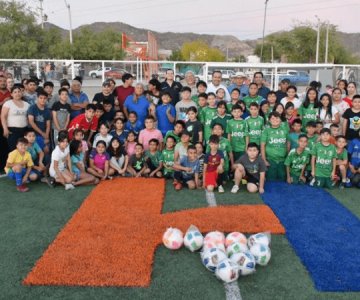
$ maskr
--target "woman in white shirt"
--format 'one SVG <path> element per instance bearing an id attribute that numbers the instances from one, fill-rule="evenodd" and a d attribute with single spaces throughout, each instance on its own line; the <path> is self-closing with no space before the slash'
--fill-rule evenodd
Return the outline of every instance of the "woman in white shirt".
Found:
<path id="1" fill-rule="evenodd" d="M 335 88 L 332 92 L 332 102 L 334 107 L 338 110 L 340 119 L 340 124 L 338 125 L 342 126 L 343 120 L 342 116 L 347 109 L 350 108 L 349 104 L 345 101 L 342 98 L 342 92 L 339 88 Z"/>
<path id="2" fill-rule="evenodd" d="M 330 94 L 325 93 L 320 97 L 319 114 L 319 120 L 323 122 L 324 128 L 330 128 L 331 124 L 339 124 L 340 122 L 340 118 L 338 110 L 332 105 L 332 99 L 330 95 Z"/>
<path id="3" fill-rule="evenodd" d="M 298 110 L 302 103 L 302 101 L 296 97 L 297 93 L 297 89 L 295 86 L 291 85 L 287 88 L 287 97 L 282 98 L 280 102 L 284 107 L 285 107 L 288 102 L 292 102 L 294 105 L 295 110 L 294 113 L 297 114 L 297 110 Z"/>
<path id="4" fill-rule="evenodd" d="M 4 103 L 2 108 L 1 115 L 1 121 L 3 128 L 4 136 L 8 141 L 9 151 L 15 150 L 17 139 L 24 136 L 25 130 L 28 126 L 27 113 L 29 107 L 28 103 L 22 100 L 23 94 L 19 86 L 14 86 L 11 90 L 11 94 L 12 98 Z"/>

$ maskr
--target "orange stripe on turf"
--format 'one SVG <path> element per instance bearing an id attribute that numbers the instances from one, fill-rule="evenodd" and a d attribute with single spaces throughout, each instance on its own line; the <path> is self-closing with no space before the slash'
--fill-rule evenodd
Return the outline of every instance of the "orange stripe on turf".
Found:
<path id="1" fill-rule="evenodd" d="M 213 230 L 228 232 L 237 230 L 247 233 L 263 231 L 270 231 L 274 233 L 285 233 L 284 228 L 268 206 L 262 205 L 246 205 L 206 208 L 187 210 L 173 213 L 161 214 L 165 188 L 165 181 L 155 179 L 115 179 L 117 180 L 103 182 L 93 190 L 78 210 L 38 261 L 33 269 L 24 280 L 24 284 L 31 285 L 103 286 L 149 286 L 155 249 L 161 242 L 162 235 L 166 228 L 171 226 L 186 230 L 191 223 L 197 225 L 201 231 L 206 232 Z"/>

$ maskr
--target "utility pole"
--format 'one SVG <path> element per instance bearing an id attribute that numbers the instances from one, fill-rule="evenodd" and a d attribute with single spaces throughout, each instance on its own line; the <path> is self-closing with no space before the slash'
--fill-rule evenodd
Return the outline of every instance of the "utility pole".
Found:
<path id="1" fill-rule="evenodd" d="M 320 37 L 320 29 L 321 25 L 319 17 L 316 14 L 315 17 L 316 17 L 318 22 L 317 27 L 317 34 L 316 51 L 316 58 L 315 63 L 318 64 L 319 62 L 319 53 Z"/>
<path id="2" fill-rule="evenodd" d="M 326 27 L 326 37 L 325 52 L 325 63 L 328 63 L 328 58 L 329 42 L 329 29 L 330 25 L 328 20 Z"/>
<path id="3" fill-rule="evenodd" d="M 69 22 L 69 27 L 70 25 L 69 32 L 69 37 L 70 43 L 72 46 L 73 42 L 72 29 L 72 19 L 71 15 L 70 4 L 68 4 L 66 0 L 64 0 L 66 6 L 68 10 Z"/>
<path id="4" fill-rule="evenodd" d="M 264 20 L 263 24 L 262 41 L 260 57 L 260 62 L 264 61 L 263 60 L 263 52 L 264 42 L 265 28 L 266 20 L 267 8 L 267 4 L 269 0 L 265 0 L 265 5 Z"/>
<path id="5" fill-rule="evenodd" d="M 41 28 L 44 29 L 44 21 L 43 6 L 43 0 L 39 0 L 40 4 L 40 8 L 41 22 Z"/>

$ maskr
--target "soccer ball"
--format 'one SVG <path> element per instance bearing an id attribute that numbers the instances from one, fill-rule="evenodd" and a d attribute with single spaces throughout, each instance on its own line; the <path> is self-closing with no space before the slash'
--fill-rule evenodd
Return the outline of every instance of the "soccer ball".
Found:
<path id="1" fill-rule="evenodd" d="M 215 273 L 216 277 L 221 280 L 227 283 L 229 283 L 234 281 L 238 279 L 239 275 L 239 270 L 238 265 L 227 258 L 218 263 Z"/>
<path id="2" fill-rule="evenodd" d="M 226 252 L 225 245 L 223 244 L 217 244 L 210 242 L 205 242 L 204 240 L 203 246 L 203 250 L 208 250 L 213 248 L 217 248 L 223 251 L 224 252 Z"/>
<path id="3" fill-rule="evenodd" d="M 218 231 L 215 231 L 207 233 L 204 239 L 204 248 L 206 248 L 208 249 L 216 247 L 221 249 L 221 250 L 225 251 L 225 247 L 224 245 L 225 241 L 225 237 L 223 233 Z"/>
<path id="4" fill-rule="evenodd" d="M 245 235 L 239 232 L 231 232 L 233 233 L 229 233 L 226 237 L 225 242 L 226 247 L 227 247 L 233 243 L 238 242 L 246 245 L 247 243 L 247 239 Z"/>
<path id="5" fill-rule="evenodd" d="M 248 240 L 248 247 L 250 248 L 253 244 L 257 243 L 262 244 L 269 246 L 270 244 L 270 234 L 264 233 L 256 233 L 258 234 L 251 235 Z"/>
<path id="6" fill-rule="evenodd" d="M 268 263 L 271 257 L 271 251 L 269 247 L 269 246 L 262 244 L 256 243 L 251 246 L 250 248 L 250 252 L 254 255 L 256 263 L 262 266 L 266 266 Z"/>
<path id="7" fill-rule="evenodd" d="M 210 248 L 212 249 L 207 249 L 201 253 L 202 262 L 203 264 L 209 271 L 214 272 L 215 272 L 217 266 L 219 262 L 227 258 L 226 253 L 220 249 L 218 248 Z"/>
<path id="8" fill-rule="evenodd" d="M 230 257 L 235 253 L 244 252 L 249 250 L 246 244 L 245 244 L 238 242 L 234 242 L 226 248 L 226 254 Z"/>
<path id="9" fill-rule="evenodd" d="M 196 226 L 192 225 L 191 225 L 187 231 L 184 238 L 184 243 L 185 247 L 189 249 L 192 253 L 193 252 L 200 249 L 203 246 L 204 240 L 203 236 Z"/>
<path id="10" fill-rule="evenodd" d="M 170 227 L 170 228 L 167 229 L 163 236 L 163 242 L 166 248 L 173 250 L 179 249 L 182 246 L 183 242 L 183 234 L 179 229 Z"/>
<path id="11" fill-rule="evenodd" d="M 254 273 L 255 271 L 256 262 L 254 256 L 248 251 L 243 251 L 245 252 L 234 253 L 230 258 L 230 260 L 238 265 L 240 275 L 245 276 Z"/>

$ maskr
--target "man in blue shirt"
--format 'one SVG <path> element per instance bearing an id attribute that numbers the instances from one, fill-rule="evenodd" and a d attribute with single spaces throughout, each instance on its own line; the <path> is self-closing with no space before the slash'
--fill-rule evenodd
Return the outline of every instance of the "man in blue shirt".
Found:
<path id="1" fill-rule="evenodd" d="M 257 84 L 258 88 L 258 95 L 260 95 L 263 99 L 267 99 L 267 95 L 270 91 L 270 89 L 264 85 L 264 81 L 263 77 L 264 77 L 262 72 L 255 72 L 254 75 L 253 82 Z"/>
<path id="2" fill-rule="evenodd" d="M 141 123 L 143 126 L 145 119 L 149 113 L 149 110 L 150 104 L 146 97 L 143 95 L 144 89 L 143 85 L 141 83 L 137 83 L 135 87 L 135 89 L 134 94 L 127 96 L 127 97 L 124 103 L 124 107 L 123 107 L 126 118 L 128 118 L 130 112 L 136 112 L 138 119 Z"/>
<path id="3" fill-rule="evenodd" d="M 82 85 L 82 81 L 80 77 L 75 77 L 72 82 L 71 87 L 69 94 L 69 98 L 71 103 L 71 110 L 70 118 L 72 119 L 81 114 L 85 112 L 85 109 L 89 102 L 88 96 L 83 92 L 81 90 Z"/>
<path id="4" fill-rule="evenodd" d="M 233 81 L 234 83 L 228 86 L 228 90 L 231 95 L 232 90 L 235 88 L 239 89 L 240 93 L 240 100 L 242 100 L 246 95 L 247 97 L 249 92 L 248 90 L 248 86 L 244 83 L 247 78 L 247 76 L 242 72 L 236 72 L 236 73 L 233 77 Z"/>

